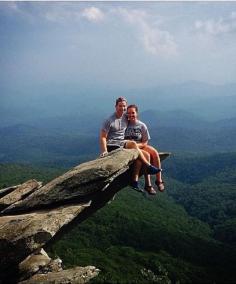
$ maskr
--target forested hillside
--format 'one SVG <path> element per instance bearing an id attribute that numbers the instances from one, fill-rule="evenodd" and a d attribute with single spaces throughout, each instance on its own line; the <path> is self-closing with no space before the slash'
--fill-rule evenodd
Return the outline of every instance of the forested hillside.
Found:
<path id="1" fill-rule="evenodd" d="M 235 163 L 236 153 L 227 153 L 210 156 L 205 156 L 201 158 L 196 156 L 195 157 L 183 159 L 184 157 L 176 158 L 174 163 L 167 163 L 168 171 L 172 173 L 172 178 L 176 179 L 182 183 L 179 189 L 172 187 L 167 193 L 185 208 L 190 215 L 196 217 L 201 220 L 208 223 L 211 227 L 215 238 L 229 244 L 236 244 L 236 218 L 236 206 L 235 202 L 236 198 L 236 161 Z"/>
<path id="2" fill-rule="evenodd" d="M 126 188 L 117 195 L 114 201 L 99 211 L 92 217 L 77 227 L 50 248 L 51 254 L 60 256 L 67 267 L 78 265 L 94 265 L 101 270 L 100 276 L 92 281 L 96 283 L 171 283 L 214 283 L 235 283 L 236 276 L 234 266 L 236 260 L 235 235 L 235 226 L 236 212 L 234 203 L 236 192 L 235 153 L 211 155 L 207 157 L 198 155 L 181 155 L 175 154 L 163 163 L 167 191 L 151 198 Z M 29 178 L 36 178 L 40 180 L 47 181 L 67 170 L 66 169 L 44 168 L 33 167 L 24 165 L 1 164 L 0 186 L 7 186 L 22 182 Z"/>

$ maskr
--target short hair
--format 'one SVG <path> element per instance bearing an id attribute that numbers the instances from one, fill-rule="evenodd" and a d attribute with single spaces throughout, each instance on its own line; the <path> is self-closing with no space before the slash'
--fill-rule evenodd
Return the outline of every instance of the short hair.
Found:
<path id="1" fill-rule="evenodd" d="M 137 105 L 133 104 L 129 105 L 127 108 L 127 112 L 129 108 L 135 108 L 135 109 L 138 114 L 138 109 Z"/>
<path id="2" fill-rule="evenodd" d="M 116 99 L 116 104 L 115 105 L 117 106 L 119 102 L 123 102 L 123 101 L 127 103 L 127 102 L 126 98 L 122 97 L 120 97 Z"/>

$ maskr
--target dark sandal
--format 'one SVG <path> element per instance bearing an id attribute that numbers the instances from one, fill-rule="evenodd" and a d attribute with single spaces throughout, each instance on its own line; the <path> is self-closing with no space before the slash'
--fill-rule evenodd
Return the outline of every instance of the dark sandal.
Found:
<path id="1" fill-rule="evenodd" d="M 145 191 L 149 193 L 148 194 L 152 195 L 156 195 L 156 190 L 151 186 L 145 186 Z"/>
<path id="2" fill-rule="evenodd" d="M 157 187 L 160 192 L 164 192 L 165 188 L 164 186 L 164 182 L 162 182 L 164 181 L 160 182 L 156 180 L 155 183 Z"/>

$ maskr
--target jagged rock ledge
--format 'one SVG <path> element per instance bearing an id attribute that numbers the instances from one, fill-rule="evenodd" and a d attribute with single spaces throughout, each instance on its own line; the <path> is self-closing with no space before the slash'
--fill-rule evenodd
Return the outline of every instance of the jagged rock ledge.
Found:
<path id="1" fill-rule="evenodd" d="M 52 283 L 84 283 L 98 274 L 98 270 L 94 267 L 84 268 L 75 268 L 72 270 L 47 270 L 48 264 L 44 257 L 45 265 L 41 265 L 45 269 L 30 269 L 26 272 L 22 267 L 29 260 L 37 259 L 36 254 L 42 262 L 42 257 L 39 251 L 48 246 L 63 234 L 71 229 L 72 227 L 86 219 L 113 198 L 114 194 L 129 184 L 132 165 L 138 156 L 137 150 L 123 150 L 114 151 L 104 158 L 100 158 L 81 164 L 77 166 L 43 186 L 40 182 L 33 180 L 28 181 L 21 185 L 11 187 L 6 189 L 0 190 L 0 207 L 1 211 L 0 224 L 0 283 L 13 283 Z M 169 153 L 161 153 L 160 156 L 162 160 L 169 156 Z M 53 263 L 52 259 L 49 262 Z"/>
<path id="2" fill-rule="evenodd" d="M 52 284 L 73 283 L 82 284 L 88 282 L 92 278 L 98 275 L 99 271 L 100 270 L 93 266 L 81 267 L 77 267 L 65 270 L 63 270 L 62 266 L 62 262 L 59 258 L 52 260 L 42 248 L 39 252 L 27 257 L 24 261 L 19 264 L 19 284 L 33 284 L 38 283 L 49 284 L 54 283 Z"/>

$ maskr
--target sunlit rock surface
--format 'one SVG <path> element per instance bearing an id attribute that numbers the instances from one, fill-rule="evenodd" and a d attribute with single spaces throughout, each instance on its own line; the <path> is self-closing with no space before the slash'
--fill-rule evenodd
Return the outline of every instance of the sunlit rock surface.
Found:
<path id="1" fill-rule="evenodd" d="M 5 192 L 7 192 L 8 193 L 1 198 L 0 199 L 0 209 L 3 209 L 16 202 L 25 198 L 34 192 L 42 186 L 42 183 L 35 180 L 30 180 L 16 187 L 8 188 L 9 194 L 6 190 L 5 188 Z M 3 194 L 4 190 L 2 193 Z"/>

